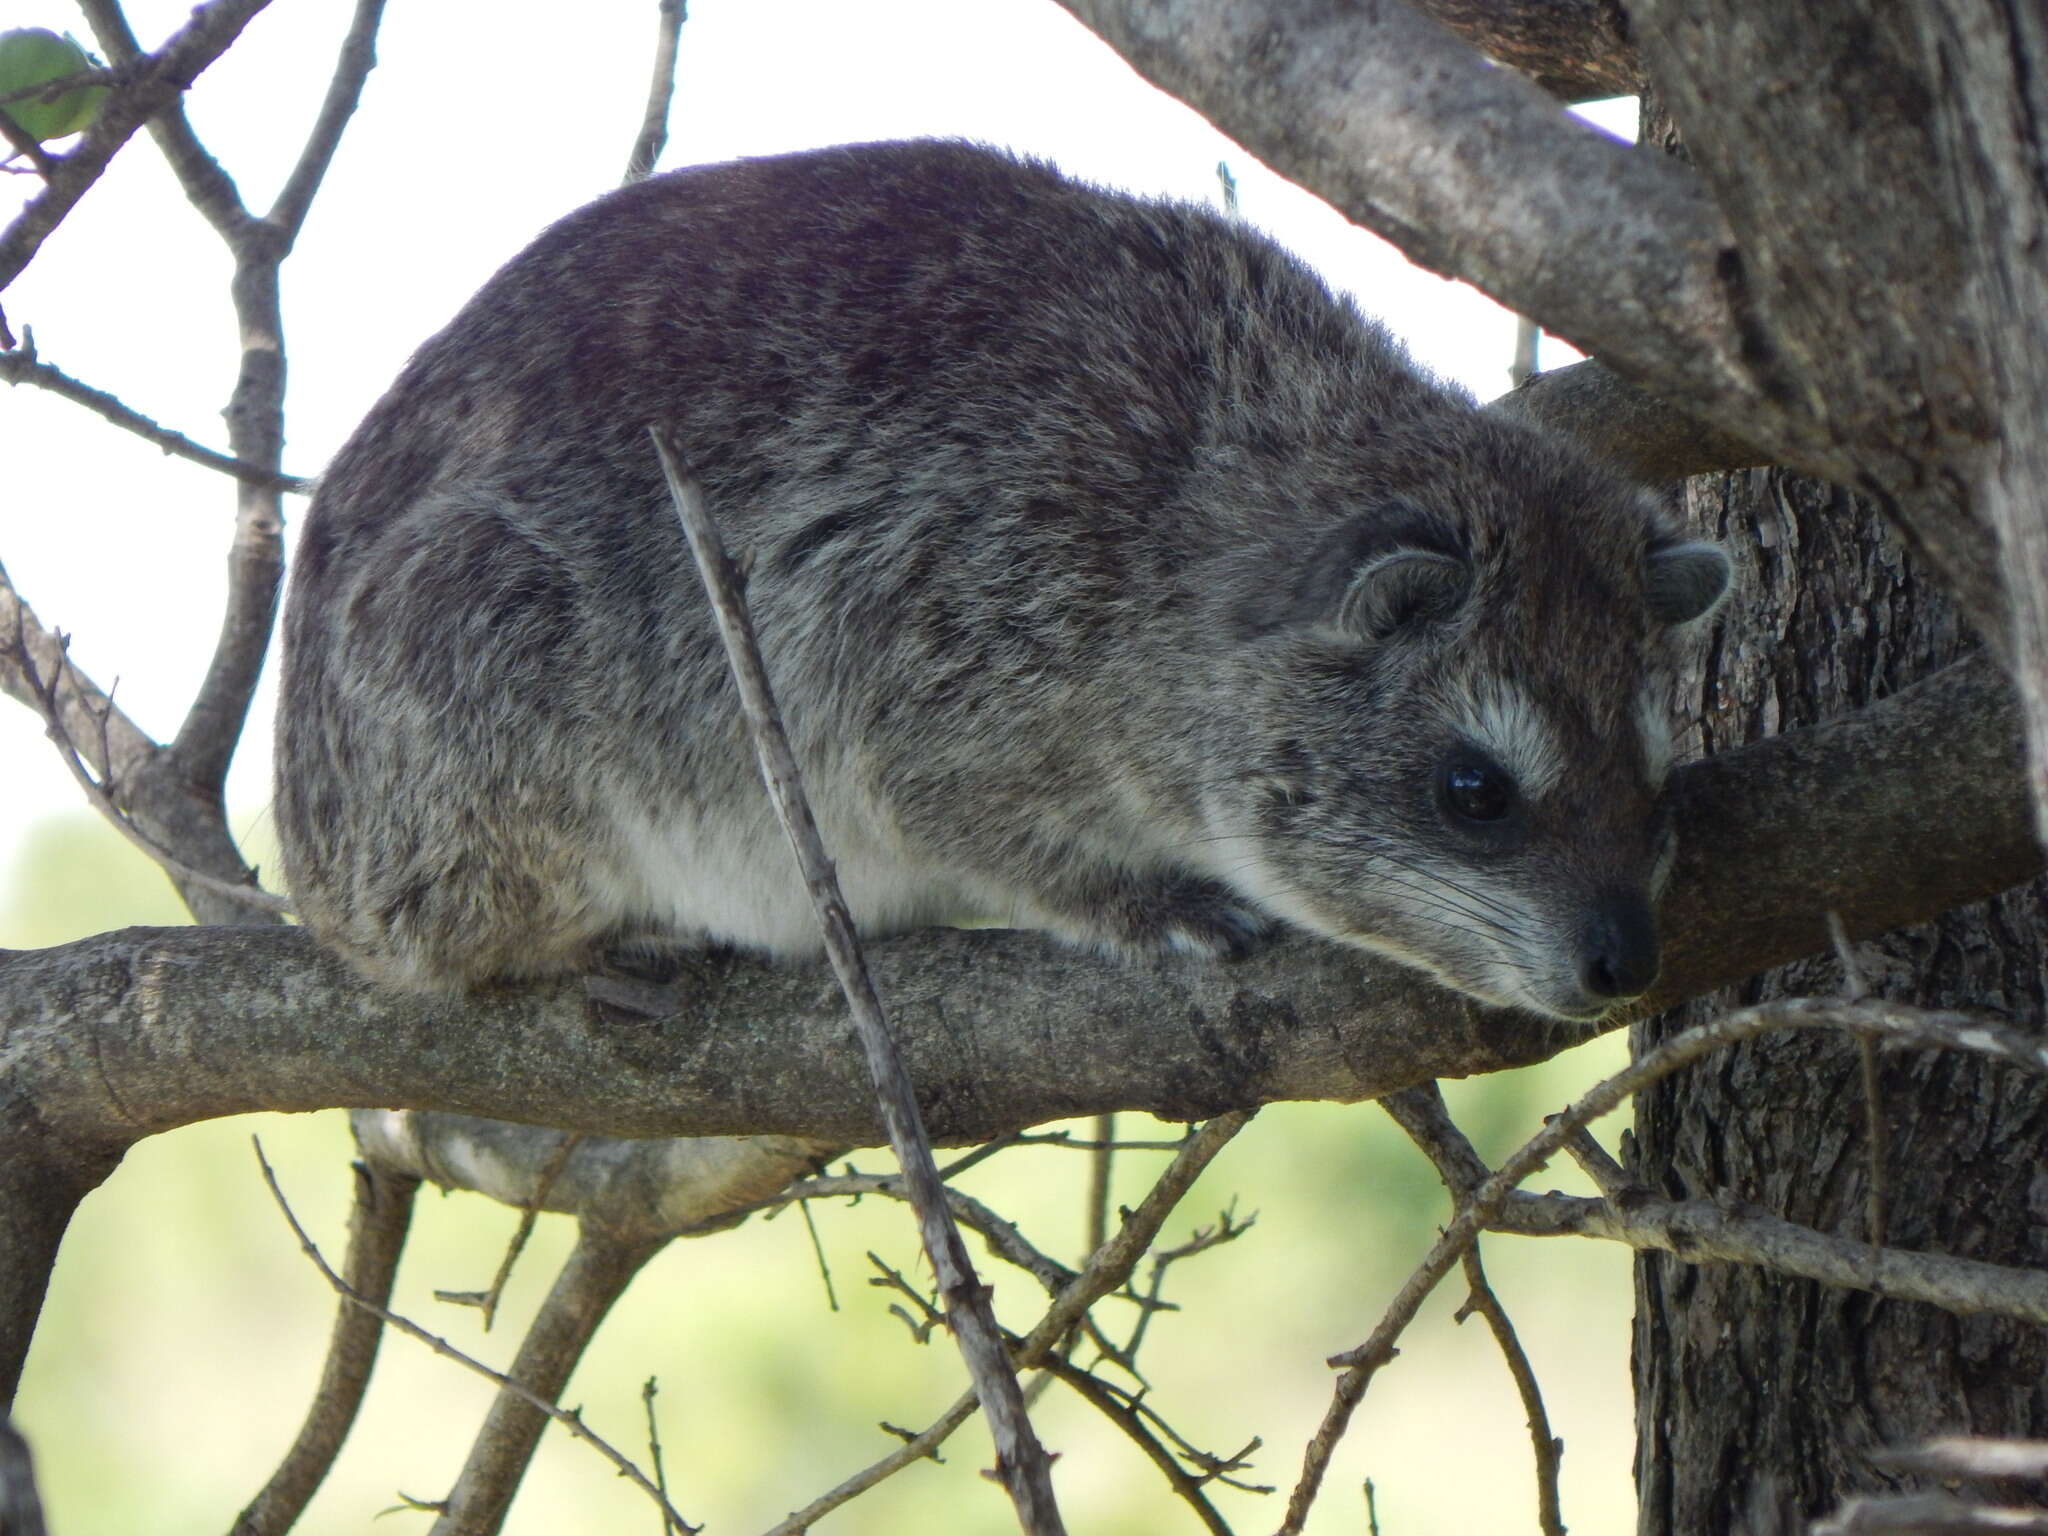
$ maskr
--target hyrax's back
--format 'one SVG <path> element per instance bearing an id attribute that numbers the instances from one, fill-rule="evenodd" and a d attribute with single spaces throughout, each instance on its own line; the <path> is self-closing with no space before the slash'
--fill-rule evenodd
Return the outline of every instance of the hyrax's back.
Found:
<path id="1" fill-rule="evenodd" d="M 878 930 L 974 915 L 1041 926 L 1116 948 L 1226 948 L 1254 934 L 1276 906 L 1204 850 L 1240 834 L 1212 787 L 1263 773 L 1272 732 L 1309 739 L 1250 654 L 1348 580 L 1379 515 L 1490 559 L 1513 540 L 1492 525 L 1511 481 L 1576 521 L 1545 591 L 1597 583 L 1621 638 L 1581 667 L 1633 721 L 1651 639 L 1640 566 L 1649 524 L 1633 498 L 1559 449 L 1492 423 L 1412 371 L 1381 335 L 1264 240 L 1197 209 L 1112 197 L 1005 156 L 956 143 L 861 146 L 676 173 L 618 192 L 563 220 L 507 266 L 410 364 L 324 476 L 298 545 L 287 622 L 276 801 L 292 895 L 317 934 L 371 974 L 408 985 L 456 985 L 573 970 L 614 939 L 673 934 L 794 952 L 814 943 L 807 909 L 758 787 L 718 645 L 646 429 L 671 424 L 750 583 L 767 659 L 858 921 Z"/>

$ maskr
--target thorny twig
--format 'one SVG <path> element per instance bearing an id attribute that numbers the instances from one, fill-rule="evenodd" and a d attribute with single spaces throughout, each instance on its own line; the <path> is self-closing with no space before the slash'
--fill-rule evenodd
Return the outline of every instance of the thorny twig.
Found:
<path id="1" fill-rule="evenodd" d="M 2048 1048 L 2017 1030 L 1974 1015 L 1914 1008 L 1883 1000 L 1784 999 L 1733 1012 L 1675 1035 L 1587 1092 L 1475 1186 L 1428 1255 L 1405 1282 L 1364 1344 L 1332 1358 L 1331 1365 L 1343 1368 L 1324 1419 L 1308 1446 L 1279 1536 L 1298 1536 L 1349 1419 L 1377 1370 L 1394 1356 L 1394 1343 L 1429 1294 L 1478 1233 L 1493 1222 L 1521 1182 L 1541 1168 L 1578 1131 L 1649 1086 L 1718 1049 L 1776 1031 L 1798 1028 L 1862 1031 L 1881 1037 L 1885 1047 L 1934 1046 L 1991 1056 L 2036 1076 L 2048 1077 Z M 1894 1260 L 1910 1258 L 1888 1250 L 1869 1250 L 1879 1255 L 1862 1283 L 1879 1294 L 1901 1294 L 1891 1284 Z M 1942 1259 L 1942 1267 L 1956 1274 L 2000 1268 Z M 1824 1244 L 1820 1235 L 1795 1229 Z"/>
<path id="2" fill-rule="evenodd" d="M 1177 1310 L 1176 1306 L 1162 1299 L 1165 1276 L 1173 1264 L 1207 1250 L 1238 1239 L 1256 1223 L 1256 1214 L 1240 1222 L 1235 1218 L 1234 1205 L 1220 1212 L 1215 1225 L 1196 1229 L 1186 1243 L 1154 1254 L 1148 1291 L 1142 1296 L 1127 1285 L 1123 1295 L 1139 1307 L 1139 1316 L 1130 1338 L 1122 1348 L 1111 1353 L 1116 1362 L 1141 1380 L 1133 1364 L 1153 1315 L 1159 1311 Z"/>
<path id="3" fill-rule="evenodd" d="M 356 1291 L 329 1265 L 292 1210 L 257 1138 L 251 1137 L 262 1172 L 277 1205 L 307 1257 L 337 1294 L 445 1357 L 463 1365 L 526 1402 L 575 1436 L 590 1444 L 624 1476 L 651 1497 L 666 1519 L 682 1530 L 693 1533 L 699 1528 L 689 1525 L 639 1468 L 588 1427 L 578 1412 L 563 1409 L 510 1376 L 500 1373 L 400 1314 L 379 1305 Z"/>
<path id="4" fill-rule="evenodd" d="M 50 637 L 59 662 L 52 675 L 46 677 L 29 644 L 25 605 L 14 606 L 14 632 L 4 652 L 30 696 L 30 701 L 44 720 L 47 736 L 57 747 L 60 758 L 89 801 L 124 838 L 173 877 L 233 898 L 254 908 L 281 914 L 292 910 L 284 898 L 250 884 L 223 879 L 184 863 L 143 830 L 120 804 L 112 776 L 96 776 L 63 717 L 60 689 L 69 671 L 68 658 L 69 637 L 59 631 Z M 96 701 L 81 698 L 78 703 L 95 725 L 99 736 L 97 761 L 110 764 L 114 755 L 108 733 L 112 710 L 111 697 Z"/>
<path id="5" fill-rule="evenodd" d="M 871 1286 L 891 1290 L 906 1298 L 919 1315 L 915 1317 L 899 1303 L 890 1303 L 889 1312 L 903 1321 L 914 1342 L 920 1345 L 928 1343 L 932 1333 L 945 1323 L 945 1313 L 914 1286 L 896 1269 L 871 1250 L 865 1255 L 877 1273 L 868 1280 Z"/>
<path id="6" fill-rule="evenodd" d="M 1093 1304 L 1120 1286 L 1147 1250 L 1169 1214 L 1203 1170 L 1251 1118 L 1251 1111 L 1238 1111 L 1214 1118 L 1191 1135 L 1139 1205 L 1125 1213 L 1122 1225 L 1094 1255 L 1082 1272 L 1064 1287 L 1043 1318 L 1011 1352 L 1017 1369 L 1041 1366 Z M 977 1401 L 971 1391 L 955 1401 L 938 1420 L 896 1450 L 834 1487 L 772 1528 L 765 1536 L 801 1536 L 823 1517 L 903 1468 L 930 1456 L 971 1414 Z"/>
<path id="7" fill-rule="evenodd" d="M 975 1385 L 996 1445 L 999 1472 L 1024 1530 L 1034 1536 L 1054 1536 L 1064 1530 L 1050 1483 L 1050 1461 L 1033 1431 L 999 1328 L 950 1213 L 911 1083 L 877 997 L 832 868 L 804 798 L 800 773 L 777 713 L 746 606 L 743 579 L 726 553 L 700 493 L 681 467 L 688 447 L 656 427 L 650 430 L 678 513 L 717 618 L 771 801 L 794 848 L 819 914 L 829 956 L 853 1014 L 892 1146 L 901 1167 L 952 1330 Z"/>
<path id="8" fill-rule="evenodd" d="M 500 1529 L 546 1426 L 546 1418 L 534 1409 L 534 1399 L 556 1401 L 609 1311 L 645 1265 L 671 1241 L 671 1234 L 662 1230 L 605 1227 L 581 1221 L 575 1242 L 521 1343 L 507 1374 L 524 1390 L 497 1393 L 481 1425 L 431 1536 L 468 1536 Z"/>

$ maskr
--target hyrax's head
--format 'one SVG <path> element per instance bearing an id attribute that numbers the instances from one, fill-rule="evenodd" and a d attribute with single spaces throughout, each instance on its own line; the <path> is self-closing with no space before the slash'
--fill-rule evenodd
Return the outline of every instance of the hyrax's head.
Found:
<path id="1" fill-rule="evenodd" d="M 1282 916 L 1324 935 L 1386 951 L 1481 999 L 1580 1020 L 1647 990 L 1659 967 L 1653 901 L 1670 861 L 1672 834 L 1659 797 L 1669 763 L 1670 637 L 1713 611 L 1729 585 L 1730 563 L 1718 546 L 1683 540 L 1654 500 L 1546 439 L 1485 420 L 1447 445 L 1432 433 L 1407 452 L 1377 453 L 1338 502 L 1331 484 L 1316 539 L 1292 559 L 1292 576 L 1241 603 L 1237 678 L 1247 699 L 1242 778 L 1212 787 L 1208 813 L 1238 884 Z"/>

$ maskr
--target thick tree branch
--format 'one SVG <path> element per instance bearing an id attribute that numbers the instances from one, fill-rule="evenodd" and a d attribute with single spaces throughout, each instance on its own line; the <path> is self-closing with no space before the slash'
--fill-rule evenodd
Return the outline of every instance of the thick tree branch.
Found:
<path id="1" fill-rule="evenodd" d="M 1648 1005 L 1654 1010 L 1830 946 L 1825 913 L 1837 911 L 1852 937 L 1865 937 L 1930 916 L 2029 879 L 2042 868 L 2022 776 L 2023 752 L 2012 685 L 1987 657 L 1962 662 L 1865 710 L 1684 766 L 1672 779 L 1679 823 L 1685 830 L 1661 918 L 1668 934 L 1668 961 Z"/>
<path id="2" fill-rule="evenodd" d="M 438 1109 L 621 1136 L 780 1133 L 850 1144 L 877 1140 L 874 1112 L 835 987 L 821 966 L 777 966 L 730 953 L 703 957 L 678 1017 L 631 1027 L 595 1023 L 575 982 L 478 999 L 422 999 L 368 989 L 295 929 L 134 930 L 0 960 L 0 1310 L 0 1384 L 13 1381 L 70 1206 L 139 1137 L 223 1113 L 352 1105 Z M 1130 1107 L 1180 1121 L 1270 1100 L 1375 1098 L 1430 1077 L 1468 1075 L 1543 1058 L 1583 1037 L 1574 1027 L 1485 1009 L 1364 952 L 1298 938 L 1237 964 L 1112 965 L 1028 934 L 940 932 L 900 936 L 869 947 L 935 1136 L 976 1141 L 1030 1123 Z M 1963 664 L 1858 715 L 1684 767 L 1673 777 L 1682 855 L 1664 910 L 1669 942 L 1658 1006 L 1827 945 L 1824 913 L 1839 910 L 1852 933 L 1872 932 L 1990 894 L 2038 870 L 2006 684 L 1983 661 Z"/>
<path id="3" fill-rule="evenodd" d="M 1789 463 L 1820 453 L 1801 402 L 1766 397 L 1755 379 L 1721 271 L 1733 239 L 1693 173 L 1665 156 L 1619 142 L 1575 119 L 1523 78 L 1492 67 L 1443 29 L 1392 0 L 1063 0 L 1146 78 L 1192 105 L 1247 148 L 1433 270 L 1464 279 L 1640 382 L 1745 435 Z"/>

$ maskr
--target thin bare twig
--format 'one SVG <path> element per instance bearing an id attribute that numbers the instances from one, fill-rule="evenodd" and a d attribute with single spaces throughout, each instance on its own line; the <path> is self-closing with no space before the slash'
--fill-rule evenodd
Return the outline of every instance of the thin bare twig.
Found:
<path id="1" fill-rule="evenodd" d="M 655 1410 L 655 1398 L 657 1394 L 657 1379 L 651 1375 L 643 1386 L 642 1397 L 647 1422 L 650 1456 L 657 1488 L 665 1498 L 667 1494 L 664 1466 Z M 677 1530 L 663 1513 L 663 1536 Z"/>
<path id="2" fill-rule="evenodd" d="M 0 379 L 11 385 L 30 384 L 90 409 L 112 424 L 143 438 L 166 453 L 244 481 L 291 494 L 309 494 L 312 484 L 301 477 L 273 471 L 207 447 L 175 431 L 165 428 L 108 392 L 95 388 L 38 358 L 31 327 L 24 327 L 21 348 L 0 355 Z"/>
<path id="3" fill-rule="evenodd" d="M 647 178 L 656 163 L 667 141 L 669 113 L 674 87 L 680 30 L 687 17 L 687 0 L 658 0 L 658 34 L 648 98 L 643 120 L 630 153 L 622 183 L 630 184 Z"/>
<path id="4" fill-rule="evenodd" d="M 290 252 L 338 148 L 341 137 L 358 106 L 366 79 L 376 63 L 375 42 L 386 0 L 357 0 L 349 30 L 345 35 L 318 114 L 292 170 L 264 220 L 279 236 L 272 259 L 280 261 Z"/>
<path id="5" fill-rule="evenodd" d="M 1884 1037 L 1888 1045 L 1936 1046 L 1991 1056 L 2037 1076 L 2048 1076 L 2048 1050 L 2022 1032 L 1973 1015 L 1917 1009 L 1877 999 L 1855 1003 L 1817 999 L 1785 999 L 1734 1012 L 1677 1034 L 1594 1087 L 1528 1141 L 1473 1190 L 1426 1257 L 1400 1289 L 1365 1343 L 1330 1360 L 1343 1369 L 1324 1419 L 1308 1446 L 1279 1536 L 1298 1536 L 1347 1423 L 1376 1371 L 1394 1357 L 1394 1343 L 1429 1294 L 1480 1230 L 1490 1224 L 1519 1184 L 1543 1166 L 1578 1131 L 1649 1086 L 1720 1048 L 1782 1029 L 1807 1028 L 1867 1031 Z M 1893 1250 L 1879 1250 L 1889 1262 Z"/>
<path id="6" fill-rule="evenodd" d="M 1565 1536 L 1566 1528 L 1562 1520 L 1558 1481 L 1563 1442 L 1552 1435 L 1537 1378 L 1509 1318 L 1486 1279 L 1476 1240 L 1462 1255 L 1462 1265 L 1469 1289 L 1468 1299 L 1455 1316 L 1460 1323 L 1475 1311 L 1485 1319 L 1502 1353 L 1525 1410 L 1535 1461 L 1539 1529 L 1547 1536 Z"/>
<path id="7" fill-rule="evenodd" d="M 578 1438 L 590 1444 L 613 1465 L 620 1474 L 643 1490 L 676 1526 L 691 1533 L 698 1529 L 687 1523 L 638 1467 L 585 1425 L 579 1413 L 559 1407 L 511 1377 L 492 1369 L 405 1317 L 360 1295 L 330 1266 L 297 1219 L 257 1138 L 251 1138 L 265 1181 L 303 1252 L 338 1295 L 440 1354 L 464 1366 L 524 1400 Z"/>
<path id="8" fill-rule="evenodd" d="M 1108 1384 L 1053 1354 L 1043 1368 L 1074 1391 L 1126 1435 L 1157 1467 L 1173 1492 L 1187 1504 L 1212 1536 L 1231 1536 L 1231 1529 L 1202 1490 L 1206 1478 L 1190 1474 L 1149 1429 L 1137 1405 L 1119 1396 Z"/>
<path id="9" fill-rule="evenodd" d="M 1191 1135 L 1139 1205 L 1125 1213 L 1121 1227 L 1092 1257 L 1087 1266 L 1062 1291 L 1042 1319 L 1012 1352 L 1019 1370 L 1041 1365 L 1094 1303 L 1124 1283 L 1176 1205 L 1204 1169 L 1253 1116 L 1248 1110 L 1217 1116 Z M 930 1427 L 777 1524 L 765 1536 L 801 1536 L 823 1517 L 905 1467 L 930 1456 L 972 1413 L 977 1401 L 971 1391 L 960 1398 Z"/>
<path id="10" fill-rule="evenodd" d="M 829 1263 L 808 1199 L 799 1199 L 796 1204 L 805 1226 L 820 1273 L 830 1311 L 836 1313 L 841 1310 L 832 1277 Z"/>
<path id="11" fill-rule="evenodd" d="M 282 1536 L 294 1526 L 334 1463 L 356 1418 L 370 1380 L 382 1334 L 382 1321 L 375 1313 L 344 1300 L 340 1301 L 323 1372 L 301 1431 L 267 1483 L 237 1519 L 231 1536 Z M 354 1165 L 354 1194 L 344 1266 L 349 1287 L 378 1306 L 388 1305 L 420 1181 L 411 1175 L 359 1162 Z"/>
<path id="12" fill-rule="evenodd" d="M 435 1298 L 453 1304 L 479 1307 L 483 1314 L 483 1328 L 489 1332 L 511 1274 L 535 1227 L 538 1215 L 571 1156 L 583 1139 L 582 1134 L 563 1132 L 560 1143 L 543 1166 L 532 1200 L 522 1203 L 520 1220 L 502 1258 L 489 1288 L 480 1294 L 437 1290 Z"/>
<path id="13" fill-rule="evenodd" d="M 1065 1530 L 1051 1489 L 1049 1460 L 1033 1431 L 996 1321 L 948 1208 L 912 1085 L 882 1011 L 830 863 L 804 798 L 800 773 L 781 725 L 749 618 L 741 575 L 724 549 L 701 494 L 681 467 L 687 446 L 655 427 L 650 433 L 724 641 L 766 785 L 818 909 L 829 956 L 855 1021 L 893 1150 L 901 1166 L 952 1329 L 990 1422 L 1002 1479 L 1024 1530 L 1035 1536 L 1055 1536 Z"/>
<path id="14" fill-rule="evenodd" d="M 430 1536 L 492 1536 L 500 1530 L 551 1413 L 540 1406 L 557 1400 L 612 1306 L 647 1262 L 671 1240 L 667 1232 L 609 1231 L 583 1221 L 576 1242 L 520 1346 L 507 1379 L 518 1385 L 500 1390 L 488 1412 Z M 674 1516 L 665 1488 L 646 1482 L 666 1520 Z"/>

